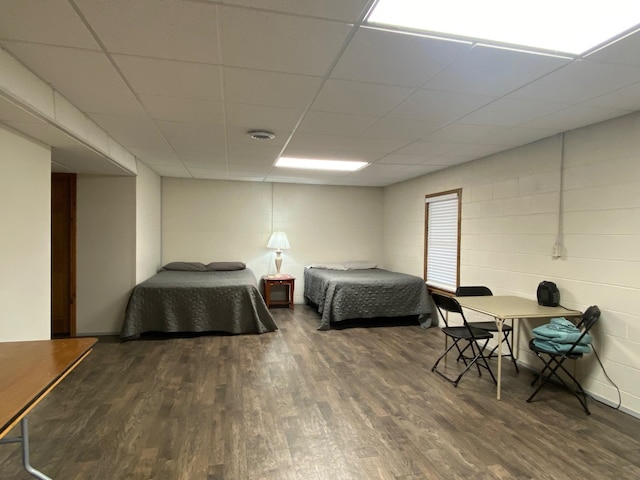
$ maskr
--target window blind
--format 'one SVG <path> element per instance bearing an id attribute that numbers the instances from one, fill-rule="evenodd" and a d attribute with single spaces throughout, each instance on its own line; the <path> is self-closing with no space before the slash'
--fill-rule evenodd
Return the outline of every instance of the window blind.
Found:
<path id="1" fill-rule="evenodd" d="M 427 265 L 427 285 L 455 292 L 457 285 L 458 237 L 458 195 L 452 194 L 428 198 Z"/>

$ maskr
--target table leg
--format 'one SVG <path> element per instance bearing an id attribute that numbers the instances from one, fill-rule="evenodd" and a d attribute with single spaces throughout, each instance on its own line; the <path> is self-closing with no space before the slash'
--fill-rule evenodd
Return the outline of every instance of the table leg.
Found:
<path id="1" fill-rule="evenodd" d="M 497 387 L 497 400 L 500 400 L 501 388 L 501 379 L 502 357 L 502 346 L 503 330 L 503 326 L 504 320 L 502 319 L 496 318 L 496 322 L 498 330 L 498 356 Z"/>
<path id="2" fill-rule="evenodd" d="M 22 456 L 24 469 L 32 476 L 41 480 L 52 480 L 51 478 L 33 467 L 30 463 L 29 452 L 29 434 L 27 417 L 25 416 L 20 420 L 21 428 L 21 436 L 19 437 L 0 439 L 0 444 L 17 443 L 21 443 L 22 447 Z"/>

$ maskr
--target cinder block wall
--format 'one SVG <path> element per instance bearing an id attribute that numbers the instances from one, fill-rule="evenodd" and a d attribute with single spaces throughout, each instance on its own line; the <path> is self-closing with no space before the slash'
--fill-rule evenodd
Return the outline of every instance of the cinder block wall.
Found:
<path id="1" fill-rule="evenodd" d="M 609 375 L 622 391 L 622 404 L 625 411 L 640 417 L 640 274 L 640 160 L 640 115 L 633 114 L 566 133 L 561 215 L 559 221 L 561 141 L 557 136 L 386 188 L 384 192 L 384 234 L 385 262 L 389 268 L 422 275 L 424 253 L 424 194 L 462 187 L 461 284 L 485 284 L 492 288 L 495 294 L 511 294 L 534 298 L 537 285 L 542 280 L 554 280 L 560 287 L 562 305 L 584 311 L 591 304 L 599 305 L 603 313 L 600 323 L 594 331 L 595 345 Z M 579 364 L 579 372 L 587 389 L 594 395 L 612 403 L 618 403 L 617 393 L 605 377 L 595 357 L 591 355 Z M 537 367 L 537 359 L 529 354 L 527 344 L 530 329 L 539 323 L 524 320 L 521 324 L 519 360 Z M 561 258 L 553 260 L 550 254 L 560 225 L 565 252 Z"/>

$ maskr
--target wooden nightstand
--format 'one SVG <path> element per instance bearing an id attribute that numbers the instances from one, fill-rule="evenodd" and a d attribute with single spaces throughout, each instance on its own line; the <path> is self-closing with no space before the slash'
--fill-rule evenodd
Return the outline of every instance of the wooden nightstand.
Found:
<path id="1" fill-rule="evenodd" d="M 270 275 L 264 276 L 262 277 L 263 285 L 263 294 L 267 307 L 276 306 L 287 306 L 292 309 L 294 309 L 294 299 L 295 277 L 290 275 L 282 274 L 280 276 Z M 271 300 L 272 286 L 283 286 L 287 288 L 287 298 L 284 300 Z"/>

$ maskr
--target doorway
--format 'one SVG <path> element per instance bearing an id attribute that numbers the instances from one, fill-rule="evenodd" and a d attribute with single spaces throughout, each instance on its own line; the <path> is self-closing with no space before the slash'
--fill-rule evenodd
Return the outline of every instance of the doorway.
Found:
<path id="1" fill-rule="evenodd" d="M 76 189 L 76 174 L 53 173 L 51 184 L 51 332 L 52 338 L 74 337 L 76 333 Z"/>

